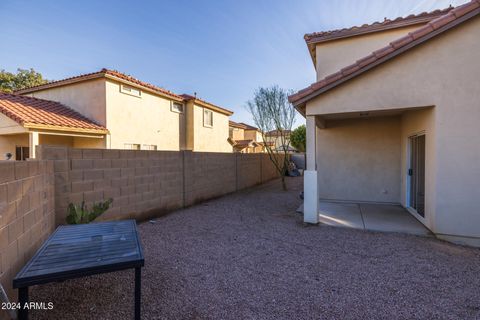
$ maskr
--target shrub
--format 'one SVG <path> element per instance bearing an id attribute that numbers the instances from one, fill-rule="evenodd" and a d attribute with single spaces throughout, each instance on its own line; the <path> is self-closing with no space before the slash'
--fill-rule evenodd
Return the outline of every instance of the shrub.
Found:
<path id="1" fill-rule="evenodd" d="M 65 221 L 69 224 L 84 224 L 89 223 L 93 221 L 98 217 L 108 210 L 114 199 L 110 199 L 98 203 L 94 203 L 91 210 L 88 210 L 87 206 L 86 206 L 84 201 L 82 201 L 81 206 L 70 203 L 68 207 L 68 213 Z"/>

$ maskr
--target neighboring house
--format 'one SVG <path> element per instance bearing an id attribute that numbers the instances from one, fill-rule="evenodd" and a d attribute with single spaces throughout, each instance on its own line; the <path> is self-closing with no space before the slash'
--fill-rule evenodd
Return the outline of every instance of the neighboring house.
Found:
<path id="1" fill-rule="evenodd" d="M 290 143 L 290 139 L 291 131 L 289 130 L 283 130 L 283 132 L 281 132 L 277 130 L 273 130 L 271 131 L 270 131 L 265 134 L 265 138 L 266 142 L 270 144 L 273 148 L 275 151 L 282 152 L 286 151 L 289 152 L 297 152 L 297 151 Z"/>
<path id="2" fill-rule="evenodd" d="M 440 238 L 476 245 L 480 245 L 480 215 L 479 211 L 480 187 L 480 17 L 480 1 L 472 1 L 456 8 L 390 20 L 348 29 L 306 35 L 305 39 L 317 71 L 317 82 L 289 97 L 290 102 L 307 118 L 307 166 L 304 183 L 305 193 L 305 222 L 318 223 L 319 198 L 345 201 L 387 203 L 399 203 Z"/>
<path id="3" fill-rule="evenodd" d="M 248 153 L 259 153 L 264 152 L 264 145 L 262 136 L 261 131 L 257 128 L 244 123 L 237 123 L 233 121 L 229 121 L 229 141 L 233 148 L 233 152 Z"/>
<path id="4" fill-rule="evenodd" d="M 69 145 L 81 148 L 93 146 L 104 140 L 108 133 L 107 129 L 66 106 L 56 102 L 12 94 L 0 93 L 0 160 L 6 159 L 6 154 L 10 153 L 13 160 L 24 160 L 35 157 L 35 145 L 42 144 L 56 144 Z"/>
<path id="5" fill-rule="evenodd" d="M 233 112 L 190 95 L 178 95 L 172 92 L 141 81 L 127 75 L 112 70 L 102 69 L 100 71 L 53 82 L 17 91 L 16 94 L 44 99 L 58 102 L 70 108 L 104 128 L 108 129 L 108 134 L 101 139 L 91 140 L 82 147 L 116 149 L 155 150 L 187 150 L 209 152 L 231 152 L 232 148 L 228 141 L 228 125 L 229 117 Z M 65 140 L 61 144 L 76 147 L 75 141 Z"/>

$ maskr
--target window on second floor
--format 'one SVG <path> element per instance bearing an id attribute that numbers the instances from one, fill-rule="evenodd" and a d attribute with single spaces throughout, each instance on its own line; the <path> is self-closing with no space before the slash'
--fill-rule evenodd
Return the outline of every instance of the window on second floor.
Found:
<path id="1" fill-rule="evenodd" d="M 206 127 L 213 127 L 213 111 L 212 111 L 208 109 L 204 108 L 203 111 L 203 125 Z"/>
<path id="2" fill-rule="evenodd" d="M 141 90 L 138 89 L 127 85 L 121 84 L 120 87 L 120 92 L 130 95 L 138 97 L 141 97 Z"/>
<path id="3" fill-rule="evenodd" d="M 157 150 L 157 145 L 143 145 L 143 149 L 146 150 Z"/>
<path id="4" fill-rule="evenodd" d="M 184 111 L 184 105 L 182 103 L 176 102 L 172 102 L 171 107 L 171 111 L 179 113 L 183 113 Z"/>
<path id="5" fill-rule="evenodd" d="M 124 145 L 125 149 L 134 150 L 139 150 L 141 149 L 140 144 L 133 144 L 125 143 Z"/>

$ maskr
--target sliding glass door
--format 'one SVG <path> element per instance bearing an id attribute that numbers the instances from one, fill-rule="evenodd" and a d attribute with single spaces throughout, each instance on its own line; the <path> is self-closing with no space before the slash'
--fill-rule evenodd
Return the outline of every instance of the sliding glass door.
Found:
<path id="1" fill-rule="evenodd" d="M 409 196 L 409 206 L 414 209 L 420 216 L 425 217 L 425 134 L 420 135 L 416 135 L 409 138 L 410 146 L 410 167 L 408 172 L 410 177 Z"/>

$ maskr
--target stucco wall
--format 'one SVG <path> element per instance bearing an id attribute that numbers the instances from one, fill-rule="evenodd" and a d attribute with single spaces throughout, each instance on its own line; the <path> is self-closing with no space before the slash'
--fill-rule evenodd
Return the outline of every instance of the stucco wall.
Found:
<path id="1" fill-rule="evenodd" d="M 70 136 L 56 135 L 40 134 L 39 137 L 39 144 L 54 145 L 69 146 L 73 146 L 74 138 L 75 137 Z"/>
<path id="2" fill-rule="evenodd" d="M 257 135 L 255 130 L 245 130 L 244 137 L 245 137 L 244 139 L 252 140 L 257 141 L 256 138 L 257 140 Z"/>
<path id="3" fill-rule="evenodd" d="M 94 80 L 81 82 L 69 85 L 59 87 L 51 88 L 41 91 L 30 93 L 25 95 L 58 102 L 59 102 L 77 111 L 88 118 L 95 121 L 99 124 L 105 126 L 106 122 L 105 102 L 106 92 L 105 79 L 96 79 Z"/>
<path id="4" fill-rule="evenodd" d="M 327 129 L 318 130 L 317 145 L 318 154 L 317 159 L 317 165 L 319 184 L 319 195 L 322 199 L 384 202 L 400 203 L 400 117 L 382 117 L 380 118 L 336 120 L 328 121 Z"/>
<path id="5" fill-rule="evenodd" d="M 28 133 L 24 134 L 1 135 L 0 136 L 0 160 L 5 160 L 5 154 L 10 152 L 13 156 L 13 160 L 14 158 L 15 160 L 16 146 L 21 146 L 28 147 L 29 145 L 29 138 Z"/>
<path id="6" fill-rule="evenodd" d="M 243 129 L 237 128 L 231 128 L 231 133 L 230 137 L 234 140 L 240 140 L 249 139 L 245 137 L 245 132 L 247 132 Z"/>
<path id="7" fill-rule="evenodd" d="M 106 126 L 110 133 L 104 141 L 73 138 L 71 145 L 78 147 L 121 149 L 125 149 L 127 144 L 140 144 L 142 149 L 148 150 L 154 145 L 158 150 L 175 151 L 186 149 L 203 152 L 232 152 L 232 148 L 228 142 L 228 116 L 217 112 L 213 111 L 214 123 L 213 128 L 203 127 L 203 107 L 195 105 L 191 102 L 186 104 L 184 112 L 180 113 L 171 110 L 171 100 L 142 90 L 140 98 L 120 91 L 121 83 L 114 80 L 102 78 L 59 87 L 46 89 L 26 95 L 60 102 L 76 110 L 80 113 L 102 125 Z M 1 118 L 0 120 L 0 134 L 1 130 Z"/>
<path id="8" fill-rule="evenodd" d="M 109 138 L 108 134 L 106 138 L 93 138 L 77 137 L 73 137 L 73 147 L 76 148 L 99 148 L 101 149 L 106 148 L 107 142 Z"/>
<path id="9" fill-rule="evenodd" d="M 480 99 L 479 81 L 480 67 L 478 61 L 480 26 L 480 19 L 477 17 L 423 44 L 312 100 L 307 105 L 307 115 L 325 114 L 337 114 L 343 112 L 358 112 L 368 110 L 386 110 L 430 106 L 435 107 L 435 133 L 434 140 L 436 164 L 434 171 L 429 170 L 427 181 L 434 181 L 436 190 L 435 199 L 433 231 L 440 235 L 447 234 L 469 237 L 480 237 L 480 214 L 478 214 L 478 200 L 480 196 L 480 152 L 480 127 L 477 122 L 480 117 L 479 103 Z M 427 202 L 427 211 L 431 209 L 432 204 Z"/>
<path id="10" fill-rule="evenodd" d="M 229 131 L 229 116 L 213 111 L 213 127 L 207 127 L 203 125 L 203 107 L 195 104 L 193 110 L 194 118 L 193 120 L 194 124 L 194 147 L 193 151 L 202 152 L 232 152 L 232 146 L 228 143 Z"/>
<path id="11" fill-rule="evenodd" d="M 316 49 L 316 55 L 317 63 L 316 67 L 317 75 L 317 80 L 323 79 L 326 76 L 336 72 L 342 68 L 353 63 L 358 60 L 368 55 L 374 51 L 386 45 L 392 41 L 405 35 L 411 31 L 422 26 L 422 24 L 419 25 L 395 29 L 347 38 L 345 38 L 317 44 Z"/>
<path id="12" fill-rule="evenodd" d="M 179 150 L 184 144 L 185 139 L 184 130 L 185 123 L 184 114 L 171 111 L 170 100 L 142 91 L 141 97 L 138 97 L 126 94 L 120 92 L 120 83 L 109 80 L 106 82 L 107 100 L 107 127 L 110 132 L 110 142 L 107 147 L 113 149 L 124 149 L 126 144 L 141 144 L 142 148 L 146 145 L 156 145 L 159 150 Z"/>
<path id="13" fill-rule="evenodd" d="M 15 121 L 11 119 L 5 115 L 0 113 L 0 134 L 8 134 L 21 133 L 26 132 L 26 129 L 24 128 Z"/>
<path id="14" fill-rule="evenodd" d="M 53 162 L 41 161 L 0 161 L 0 281 L 12 301 L 16 301 L 16 292 L 12 288 L 12 280 L 21 268 L 33 255 L 46 238 L 54 229 L 54 199 Z M 5 319 L 6 315 L 3 310 L 0 310 L 0 318 Z"/>

